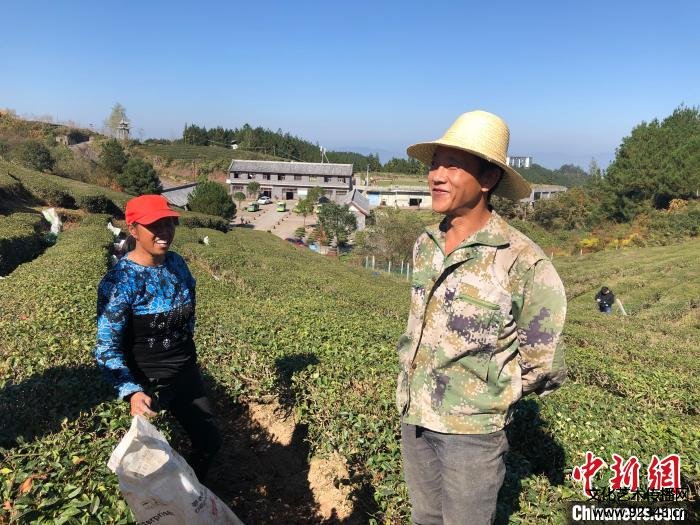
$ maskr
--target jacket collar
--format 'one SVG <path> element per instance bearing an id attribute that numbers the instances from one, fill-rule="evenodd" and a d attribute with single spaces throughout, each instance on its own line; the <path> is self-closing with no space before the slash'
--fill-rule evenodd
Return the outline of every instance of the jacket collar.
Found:
<path id="1" fill-rule="evenodd" d="M 480 245 L 494 247 L 501 247 L 509 245 L 508 234 L 508 225 L 505 220 L 492 210 L 491 215 L 484 227 L 472 234 L 461 242 L 449 256 L 450 264 L 463 261 L 470 258 L 471 250 L 465 249 L 467 248 Z M 440 223 L 425 227 L 425 229 L 429 236 L 445 256 L 445 233 L 449 227 L 447 216 Z"/>

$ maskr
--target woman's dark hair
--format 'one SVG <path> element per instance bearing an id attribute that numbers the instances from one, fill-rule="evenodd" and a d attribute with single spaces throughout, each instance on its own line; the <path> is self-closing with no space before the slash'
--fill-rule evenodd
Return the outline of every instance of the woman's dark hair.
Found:
<path id="1" fill-rule="evenodd" d="M 125 246 L 125 253 L 129 252 L 135 249 L 136 243 L 136 241 L 134 237 L 130 235 L 128 235 L 126 239 Z"/>

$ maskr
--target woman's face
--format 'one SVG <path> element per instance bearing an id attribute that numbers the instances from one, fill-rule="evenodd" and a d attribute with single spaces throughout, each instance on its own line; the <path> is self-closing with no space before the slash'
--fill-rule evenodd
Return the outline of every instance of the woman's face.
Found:
<path id="1" fill-rule="evenodd" d="M 160 258 L 166 254 L 174 238 L 175 230 L 175 219 L 171 217 L 165 217 L 147 225 L 135 223 L 129 226 L 129 231 L 136 241 L 138 247 L 145 251 L 153 257 Z"/>

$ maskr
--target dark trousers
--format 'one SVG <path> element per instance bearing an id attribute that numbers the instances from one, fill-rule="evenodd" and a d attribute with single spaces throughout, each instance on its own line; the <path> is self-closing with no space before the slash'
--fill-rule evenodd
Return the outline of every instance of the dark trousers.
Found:
<path id="1" fill-rule="evenodd" d="M 504 431 L 487 434 L 464 435 L 440 433 L 412 425 L 402 424 L 402 451 L 405 479 L 408 487 L 412 508 L 412 523 L 419 525 L 453 525 L 457 524 L 486 525 L 493 523 L 496 513 L 497 497 L 505 476 L 505 466 L 504 457 L 509 448 L 507 439 Z"/>
<path id="2" fill-rule="evenodd" d="M 172 379 L 164 380 L 150 380 L 148 392 L 152 397 L 154 402 L 152 409 L 157 410 L 165 409 L 170 412 L 182 426 L 191 440 L 192 451 L 186 459 L 195 472 L 200 482 L 204 480 L 214 458 L 222 443 L 220 433 L 215 423 L 214 411 L 205 391 L 202 378 L 197 366 L 193 365 L 184 370 Z"/>

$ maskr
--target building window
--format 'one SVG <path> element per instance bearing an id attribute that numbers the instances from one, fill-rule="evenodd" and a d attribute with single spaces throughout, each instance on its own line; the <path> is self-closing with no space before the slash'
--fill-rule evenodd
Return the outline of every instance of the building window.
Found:
<path id="1" fill-rule="evenodd" d="M 238 179 L 239 178 L 239 174 L 238 173 L 234 173 L 233 176 L 234 179 Z"/>
<path id="2" fill-rule="evenodd" d="M 332 181 L 332 177 L 326 176 L 324 176 L 324 182 L 327 183 L 331 182 Z"/>
<path id="3" fill-rule="evenodd" d="M 346 178 L 344 177 L 339 177 L 338 180 L 340 183 L 344 183 L 346 182 Z"/>
<path id="4" fill-rule="evenodd" d="M 247 179 L 250 180 L 255 178 L 254 174 L 248 173 L 247 175 Z"/>
<path id="5" fill-rule="evenodd" d="M 347 191 L 341 190 L 337 190 L 336 192 L 336 196 L 345 196 L 347 193 Z"/>
<path id="6" fill-rule="evenodd" d="M 278 180 L 285 180 L 286 176 L 283 174 L 279 174 L 278 176 Z"/>
<path id="7" fill-rule="evenodd" d="M 309 179 L 310 182 L 316 182 L 318 178 L 317 176 L 310 176 Z"/>
<path id="8" fill-rule="evenodd" d="M 302 176 L 300 175 L 294 175 L 294 180 L 296 181 L 300 181 L 302 180 Z"/>
<path id="9" fill-rule="evenodd" d="M 263 176 L 263 180 L 270 180 L 270 175 L 268 174 L 264 174 Z"/>

